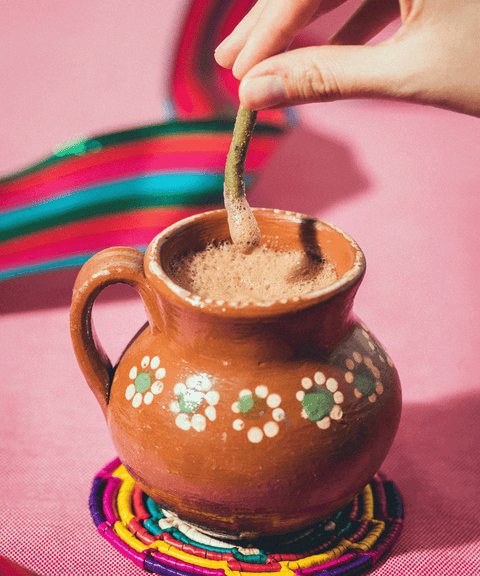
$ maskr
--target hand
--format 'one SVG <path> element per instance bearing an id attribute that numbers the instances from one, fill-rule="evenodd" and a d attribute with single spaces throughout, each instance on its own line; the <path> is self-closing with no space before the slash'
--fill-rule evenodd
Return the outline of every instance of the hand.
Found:
<path id="1" fill-rule="evenodd" d="M 253 110 L 351 98 L 390 98 L 437 106 L 480 117 L 480 0 L 365 0 L 341 28 L 329 41 L 329 45 L 304 48 L 285 52 L 296 34 L 314 19 L 342 4 L 346 0 L 258 0 L 254 7 L 216 50 L 215 57 L 220 66 L 233 69 L 233 74 L 241 81 L 239 94 L 242 105 Z M 400 15 L 403 24 L 391 38 L 374 45 L 363 45 Z"/>

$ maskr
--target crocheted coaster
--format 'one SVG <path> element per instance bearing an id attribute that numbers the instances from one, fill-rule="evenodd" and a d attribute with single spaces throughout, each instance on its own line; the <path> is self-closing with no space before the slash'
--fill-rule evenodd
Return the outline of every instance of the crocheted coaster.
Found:
<path id="1" fill-rule="evenodd" d="M 271 545 L 266 542 L 263 548 L 244 548 L 204 534 L 161 507 L 147 496 L 135 483 L 119 460 L 115 459 L 94 477 L 89 503 L 91 514 L 99 533 L 118 550 L 140 567 L 149 572 L 166 576 L 236 576 L 240 573 L 277 573 L 281 576 L 332 576 L 362 574 L 370 570 L 398 539 L 403 526 L 403 505 L 401 496 L 393 483 L 378 475 L 372 481 L 348 506 L 325 522 L 320 523 L 295 536 L 272 540 Z"/>

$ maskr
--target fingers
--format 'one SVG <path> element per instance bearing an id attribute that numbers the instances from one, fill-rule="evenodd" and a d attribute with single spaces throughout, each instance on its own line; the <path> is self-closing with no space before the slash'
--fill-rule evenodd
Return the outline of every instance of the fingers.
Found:
<path id="1" fill-rule="evenodd" d="M 400 16 L 400 8 L 398 0 L 365 0 L 339 30 L 329 40 L 329 44 L 340 45 L 359 45 L 364 44 L 375 36 L 390 23 Z"/>
<path id="2" fill-rule="evenodd" d="M 344 0 L 259 0 L 256 7 L 219 49 L 219 63 L 228 61 L 237 77 L 242 79 L 239 93 L 241 102 L 245 107 L 255 110 L 348 98 L 391 98 L 438 106 L 480 117 L 480 45 L 478 41 L 478 23 L 480 19 L 480 2 L 428 1 L 421 0 L 366 0 L 333 37 L 328 46 L 305 48 L 282 53 L 299 30 L 317 16 L 340 4 Z M 374 45 L 363 45 L 399 15 L 399 5 L 403 22 L 400 29 L 388 40 Z"/>
<path id="3" fill-rule="evenodd" d="M 232 68 L 239 53 L 246 42 L 254 27 L 256 26 L 264 6 L 270 0 L 258 0 L 252 8 L 236 27 L 233 31 L 215 50 L 215 58 L 218 64 L 228 69 Z"/>
<path id="4" fill-rule="evenodd" d="M 342 4 L 345 0 L 259 0 L 230 35 L 216 48 L 215 57 L 220 66 L 232 69 L 234 75 L 241 80 L 248 70 L 263 60 L 286 50 L 297 33 L 317 17 Z M 365 0 L 344 25 L 330 40 L 330 44 L 356 45 L 365 43 L 400 15 L 399 0 Z"/>
<path id="5" fill-rule="evenodd" d="M 409 84 L 406 80 L 412 69 L 408 64 L 409 51 L 394 44 L 380 44 L 375 46 L 325 46 L 299 49 L 269 58 L 252 68 L 245 76 L 240 85 L 240 100 L 245 107 L 256 110 L 273 107 L 281 107 L 313 102 L 321 102 L 353 97 L 377 97 L 382 98 L 405 97 Z"/>
<path id="6" fill-rule="evenodd" d="M 215 55 L 217 61 L 221 66 L 232 67 L 233 74 L 240 79 L 251 67 L 265 59 L 286 49 L 298 32 L 306 26 L 317 13 L 322 0 L 273 0 L 260 0 L 235 30 L 217 49 Z"/>

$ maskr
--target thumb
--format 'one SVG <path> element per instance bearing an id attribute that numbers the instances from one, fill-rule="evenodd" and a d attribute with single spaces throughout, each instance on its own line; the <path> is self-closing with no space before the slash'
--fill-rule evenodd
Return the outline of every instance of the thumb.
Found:
<path id="1" fill-rule="evenodd" d="M 326 46 L 303 48 L 274 56 L 252 67 L 241 81 L 239 93 L 241 103 L 247 108 L 257 110 L 268 108 L 290 106 L 305 103 L 331 101 L 340 99 L 369 97 L 384 98 L 408 98 L 413 88 L 410 79 L 414 77 L 416 71 L 412 69 L 412 61 L 398 43 L 387 42 L 382 44 L 362 46 Z"/>

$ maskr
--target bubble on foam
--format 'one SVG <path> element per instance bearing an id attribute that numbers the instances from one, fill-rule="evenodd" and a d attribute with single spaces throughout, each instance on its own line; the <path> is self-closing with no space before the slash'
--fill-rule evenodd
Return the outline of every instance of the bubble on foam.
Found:
<path id="1" fill-rule="evenodd" d="M 238 250 L 245 254 L 249 254 L 260 244 L 261 236 L 257 222 L 247 201 L 244 194 L 239 197 L 235 197 L 229 193 L 224 183 L 224 201 L 227 212 L 229 229 L 232 240 Z"/>
<path id="2" fill-rule="evenodd" d="M 171 261 L 167 272 L 174 281 L 183 288 L 206 299 L 215 301 L 244 303 L 249 302 L 263 303 L 298 298 L 326 287 L 337 280 L 334 267 L 317 256 L 300 251 L 279 252 L 263 245 L 248 255 L 239 252 L 235 244 L 223 243 L 217 246 L 209 245 L 207 249 L 200 252 L 191 252 Z"/>

